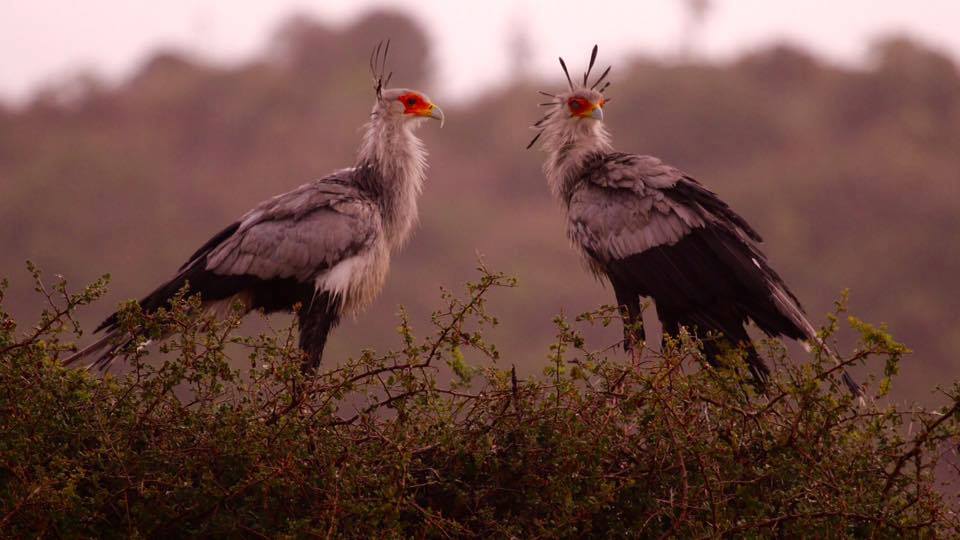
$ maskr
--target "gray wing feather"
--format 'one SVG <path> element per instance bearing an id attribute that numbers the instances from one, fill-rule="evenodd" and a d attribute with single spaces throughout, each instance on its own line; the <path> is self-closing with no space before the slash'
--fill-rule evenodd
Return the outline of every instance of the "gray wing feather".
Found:
<path id="1" fill-rule="evenodd" d="M 380 218 L 375 206 L 355 187 L 338 182 L 347 171 L 342 171 L 330 177 L 303 185 L 292 191 L 272 198 L 246 214 L 242 219 L 238 230 L 209 253 L 206 259 L 206 269 L 221 275 L 252 275 L 262 279 L 293 278 L 303 281 L 311 279 L 324 270 L 370 246 L 375 240 L 381 229 Z"/>
<path id="2" fill-rule="evenodd" d="M 815 335 L 811 325 L 806 320 L 799 302 L 771 267 L 757 243 L 762 239 L 745 221 L 711 191 L 673 167 L 664 164 L 655 157 L 624 154 L 599 155 L 585 170 L 577 187 L 570 196 L 568 234 L 586 253 L 602 262 L 624 259 L 655 247 L 674 245 L 696 228 L 715 227 L 736 238 L 737 246 L 724 245 L 718 246 L 734 255 L 741 254 L 756 267 L 755 277 L 762 280 L 772 299 L 782 313 L 794 321 L 806 334 Z"/>
<path id="3" fill-rule="evenodd" d="M 586 169 L 578 188 L 571 194 L 569 208 L 569 234 L 572 240 L 591 255 L 602 260 L 620 259 L 656 246 L 674 244 L 696 227 L 703 227 L 707 217 L 666 197 L 661 190 L 672 186 L 685 177 L 679 170 L 664 164 L 654 157 L 614 154 Z"/>
<path id="4" fill-rule="evenodd" d="M 716 260 L 729 266 L 746 295 L 743 301 L 766 298 L 746 306 L 749 316 L 770 335 L 783 334 L 824 345 L 805 316 L 799 301 L 769 264 L 759 247 L 762 238 L 747 222 L 711 191 L 683 173 L 653 157 L 615 153 L 596 155 L 584 168 L 582 175 L 565 194 L 568 202 L 569 236 L 589 257 L 604 263 L 629 257 L 655 247 L 673 245 L 698 228 L 713 228 L 722 233 L 715 237 Z M 854 395 L 861 395 L 860 386 L 844 371 L 843 380 Z M 767 302 L 794 327 L 779 320 L 766 309 Z M 590 266 L 599 274 L 604 269 L 594 262 Z M 679 280 L 685 279 L 682 272 L 673 276 Z M 664 257 L 664 263 L 675 263 L 668 257 Z M 837 356 L 827 349 L 836 361 Z"/>

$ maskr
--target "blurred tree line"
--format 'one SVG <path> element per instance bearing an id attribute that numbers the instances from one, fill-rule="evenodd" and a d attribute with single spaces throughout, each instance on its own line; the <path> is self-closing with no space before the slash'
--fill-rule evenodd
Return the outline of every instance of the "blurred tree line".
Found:
<path id="1" fill-rule="evenodd" d="M 620 150 L 658 155 L 706 183 L 756 226 L 767 241 L 766 251 L 818 322 L 842 289 L 851 288 L 851 309 L 868 320 L 887 322 L 917 354 L 907 359 L 899 397 L 923 399 L 944 373 L 956 374 L 960 336 L 957 319 L 960 213 L 960 74 L 951 58 L 910 40 L 897 38 L 876 43 L 867 65 L 857 69 L 833 66 L 793 46 L 771 46 L 726 64 L 667 63 L 640 56 L 614 67 L 607 117 Z M 261 56 L 237 67 L 212 66 L 181 52 L 157 51 L 121 86 L 107 86 L 88 75 L 46 88 L 25 108 L 0 107 L 0 274 L 14 279 L 6 304 L 25 319 L 36 315 L 22 261 L 28 258 L 75 281 L 89 281 L 108 270 L 114 277 L 110 295 L 91 312 L 102 316 L 119 301 L 141 295 L 174 270 L 198 244 L 259 201 L 350 163 L 373 98 L 366 64 L 371 46 L 382 37 L 392 37 L 394 85 L 432 89 L 430 46 L 423 31 L 402 15 L 376 12 L 343 29 L 296 16 L 280 27 Z M 558 312 L 578 313 L 609 301 L 610 295 L 583 270 L 565 240 L 560 210 L 549 197 L 540 169 L 542 154 L 523 150 L 531 133 L 523 128 L 538 116 L 536 90 L 559 88 L 560 72 L 553 81 L 511 83 L 468 103 L 447 95 L 447 127 L 421 131 L 430 152 L 430 175 L 421 207 L 421 227 L 409 248 L 395 260 L 387 289 L 372 309 L 332 338 L 330 361 L 367 347 L 392 345 L 397 304 L 405 305 L 413 322 L 426 321 L 438 286 L 460 283 L 470 275 L 479 251 L 491 265 L 520 278 L 520 288 L 498 302 L 503 322 L 494 336 L 510 357 L 538 366 L 553 335 L 551 319 Z M 596 330 L 612 343 L 616 330 Z"/>

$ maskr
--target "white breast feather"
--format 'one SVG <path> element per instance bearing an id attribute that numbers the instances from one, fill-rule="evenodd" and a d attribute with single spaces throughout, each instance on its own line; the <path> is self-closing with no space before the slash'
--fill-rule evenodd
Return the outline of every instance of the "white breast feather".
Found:
<path id="1" fill-rule="evenodd" d="M 335 295 L 345 297 L 351 287 L 351 281 L 355 276 L 358 266 L 362 265 L 362 259 L 365 255 L 357 255 L 344 260 L 337 264 L 317 278 L 316 289 L 319 290 L 329 291 Z"/>
<path id="2" fill-rule="evenodd" d="M 389 267 L 389 252 L 384 244 L 380 243 L 374 247 L 359 254 L 341 261 L 328 270 L 320 274 L 315 281 L 315 288 L 317 292 L 326 291 L 339 298 L 344 311 L 355 315 L 372 301 L 382 288 Z"/>

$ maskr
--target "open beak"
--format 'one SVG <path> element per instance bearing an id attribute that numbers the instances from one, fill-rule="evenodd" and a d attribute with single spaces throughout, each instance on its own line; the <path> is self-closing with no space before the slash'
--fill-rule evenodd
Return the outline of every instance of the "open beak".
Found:
<path id="1" fill-rule="evenodd" d="M 431 104 L 429 108 L 424 112 L 423 116 L 439 120 L 442 128 L 444 123 L 444 113 L 440 108 L 433 104 Z"/>

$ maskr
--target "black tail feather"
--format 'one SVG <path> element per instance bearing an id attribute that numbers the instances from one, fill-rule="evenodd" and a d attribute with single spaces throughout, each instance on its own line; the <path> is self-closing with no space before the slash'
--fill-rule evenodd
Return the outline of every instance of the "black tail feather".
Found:
<path id="1" fill-rule="evenodd" d="M 752 342 L 748 339 L 734 342 L 722 335 L 715 335 L 707 337 L 701 337 L 704 355 L 709 364 L 716 367 L 724 367 L 721 358 L 728 352 L 738 348 L 746 354 L 745 360 L 751 375 L 751 382 L 759 393 L 765 394 L 770 374 L 770 370 L 758 353 Z"/>
<path id="2" fill-rule="evenodd" d="M 63 360 L 63 364 L 68 366 L 85 359 L 93 358 L 93 361 L 86 365 L 84 369 L 98 368 L 102 371 L 108 368 L 115 358 L 119 351 L 123 349 L 134 338 L 130 337 L 125 339 L 117 340 L 120 336 L 120 330 L 116 328 L 112 328 L 103 336 L 93 343 Z"/>

